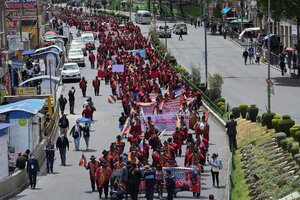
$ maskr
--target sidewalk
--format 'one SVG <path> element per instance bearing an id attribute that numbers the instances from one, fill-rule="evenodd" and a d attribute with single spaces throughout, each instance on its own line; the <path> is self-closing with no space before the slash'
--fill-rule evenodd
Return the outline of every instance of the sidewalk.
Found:
<path id="1" fill-rule="evenodd" d="M 244 65 L 242 57 L 243 50 L 230 40 L 226 39 L 226 40 L 221 36 L 207 35 L 208 53 L 208 74 L 213 74 L 218 73 L 222 75 L 224 83 L 222 90 L 222 95 L 230 105 L 230 107 L 238 106 L 241 104 L 256 104 L 260 110 L 260 114 L 266 112 L 267 100 L 267 86 L 266 82 L 267 74 L 267 65 L 265 64 Z M 300 97 L 299 86 L 300 88 L 300 79 L 293 79 L 287 76 L 281 76 L 281 73 L 277 70 L 271 68 L 271 76 L 273 83 L 274 92 L 271 96 L 271 111 L 282 115 L 285 114 L 290 114 L 296 123 L 300 123 L 300 114 L 297 110 L 298 104 L 298 100 Z M 178 41 L 178 36 L 173 34 L 171 39 L 168 39 L 168 48 L 176 58 L 179 65 L 185 66 L 187 70 L 190 71 L 189 66 L 192 64 L 204 63 L 203 55 L 204 55 L 204 28 L 195 28 L 189 25 L 188 26 L 188 35 L 184 36 L 182 41 Z M 200 65 L 203 83 L 205 76 L 205 70 L 204 65 Z"/>

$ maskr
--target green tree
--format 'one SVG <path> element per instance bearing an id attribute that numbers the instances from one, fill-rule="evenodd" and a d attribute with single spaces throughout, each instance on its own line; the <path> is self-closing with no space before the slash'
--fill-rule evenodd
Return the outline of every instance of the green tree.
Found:
<path id="1" fill-rule="evenodd" d="M 223 79 L 221 74 L 213 74 L 211 77 L 211 74 L 208 78 L 208 87 L 209 85 L 208 95 L 213 102 L 216 99 L 221 97 L 222 89 Z"/>
<path id="2" fill-rule="evenodd" d="M 222 8 L 220 3 L 217 3 L 216 7 L 213 9 L 213 14 L 214 18 L 221 18 L 222 20 L 222 12 L 221 14 Z"/>

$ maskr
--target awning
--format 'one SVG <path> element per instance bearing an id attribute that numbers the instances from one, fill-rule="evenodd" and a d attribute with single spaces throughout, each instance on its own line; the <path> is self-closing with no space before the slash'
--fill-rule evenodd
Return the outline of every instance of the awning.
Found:
<path id="1" fill-rule="evenodd" d="M 0 123 L 0 130 L 6 129 L 7 128 L 13 125 L 10 123 Z"/>
<path id="2" fill-rule="evenodd" d="M 223 8 L 221 12 L 224 14 L 227 14 L 231 9 L 231 7 L 226 7 L 224 8 Z"/>
<path id="3" fill-rule="evenodd" d="M 248 28 L 244 29 L 244 31 L 243 32 L 239 34 L 239 39 L 241 39 L 245 32 L 255 31 L 259 31 L 260 29 L 260 27 L 254 27 L 252 28 Z"/>
<path id="4" fill-rule="evenodd" d="M 44 99 L 28 99 L 20 101 L 13 103 L 11 103 L 6 105 L 0 106 L 0 114 L 15 111 L 20 111 L 32 114 L 36 114 L 38 111 L 42 109 L 44 105 L 46 100 Z"/>
<path id="5" fill-rule="evenodd" d="M 28 50 L 24 50 L 22 53 L 23 56 L 30 55 L 34 54 L 35 50 L 30 49 Z"/>
<path id="6" fill-rule="evenodd" d="M 21 82 L 19 85 L 19 87 L 27 83 L 28 82 L 37 80 L 42 79 L 42 80 L 49 79 L 50 79 L 50 76 L 48 75 L 43 75 L 35 77 L 34 77 L 26 80 L 26 81 Z M 51 76 L 51 80 L 58 82 L 60 81 L 60 78 L 55 76 Z"/>
<path id="7" fill-rule="evenodd" d="M 252 23 L 252 20 L 246 19 L 242 19 L 241 18 L 233 20 L 229 23 L 243 23 L 241 22 L 246 23 Z"/>

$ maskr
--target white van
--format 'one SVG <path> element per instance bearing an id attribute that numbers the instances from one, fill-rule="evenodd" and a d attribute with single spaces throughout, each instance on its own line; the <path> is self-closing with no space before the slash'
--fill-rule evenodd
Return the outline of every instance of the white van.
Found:
<path id="1" fill-rule="evenodd" d="M 151 22 L 151 13 L 149 11 L 143 10 L 138 10 L 135 16 L 135 22 L 139 24 L 150 24 Z"/>
<path id="2" fill-rule="evenodd" d="M 88 45 L 86 44 L 91 43 L 93 47 L 94 50 L 95 48 L 95 41 L 93 32 L 87 31 L 83 32 L 82 31 L 81 37 L 85 45 Z"/>

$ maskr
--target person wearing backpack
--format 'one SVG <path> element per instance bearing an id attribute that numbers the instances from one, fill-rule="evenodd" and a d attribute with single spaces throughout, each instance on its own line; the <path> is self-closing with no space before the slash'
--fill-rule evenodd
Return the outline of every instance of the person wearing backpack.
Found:
<path id="1" fill-rule="evenodd" d="M 75 149 L 75 151 L 79 151 L 80 141 L 80 140 L 82 133 L 82 127 L 78 124 L 80 123 L 76 122 L 76 125 L 73 126 L 70 132 L 70 136 L 71 134 L 74 139 Z"/>
<path id="2" fill-rule="evenodd" d="M 171 170 L 167 169 L 169 170 L 166 170 L 166 174 L 165 179 L 167 190 L 167 200 L 173 200 L 173 196 L 175 189 L 175 178 L 172 174 Z"/>
<path id="3" fill-rule="evenodd" d="M 210 161 L 209 162 L 210 166 L 211 164 L 211 170 L 213 185 L 215 188 L 215 181 L 217 184 L 217 188 L 219 188 L 219 172 L 223 167 L 222 161 L 218 158 L 218 154 L 214 153 L 213 154 Z"/>

